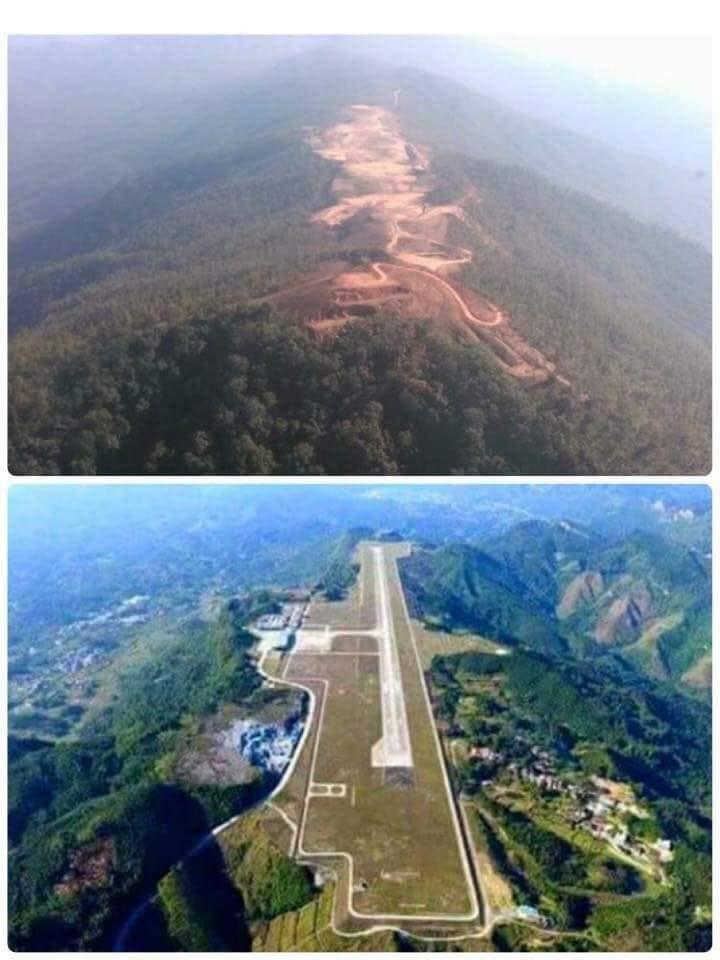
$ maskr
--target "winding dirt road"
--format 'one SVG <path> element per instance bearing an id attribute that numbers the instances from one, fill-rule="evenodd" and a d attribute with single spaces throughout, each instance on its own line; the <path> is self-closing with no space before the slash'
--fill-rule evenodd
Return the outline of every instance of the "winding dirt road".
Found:
<path id="1" fill-rule="evenodd" d="M 317 154 L 339 165 L 331 190 L 337 201 L 313 215 L 312 221 L 334 229 L 342 227 L 358 235 L 358 245 L 372 248 L 380 237 L 388 259 L 342 272 L 318 291 L 319 301 L 310 326 L 325 332 L 383 308 L 408 316 L 433 316 L 475 335 L 492 349 L 499 364 L 513 377 L 539 383 L 554 379 L 568 386 L 568 381 L 556 374 L 554 365 L 512 328 L 509 317 L 497 306 L 476 292 L 463 292 L 462 287 L 446 278 L 474 260 L 472 250 L 448 242 L 448 231 L 452 221 L 468 222 L 463 204 L 475 193 L 470 189 L 456 203 L 430 204 L 427 198 L 433 186 L 426 150 L 403 139 L 395 113 L 383 107 L 358 104 L 348 107 L 346 120 L 312 135 L 308 141 Z"/>
<path id="2" fill-rule="evenodd" d="M 505 316 L 500 309 L 492 305 L 490 305 L 494 315 L 491 320 L 485 320 L 480 318 L 470 309 L 465 301 L 455 289 L 446 281 L 442 278 L 434 274 L 433 281 L 442 286 L 445 290 L 455 301 L 458 305 L 464 317 L 471 323 L 487 327 L 497 326 L 505 320 Z M 424 268 L 403 266 L 395 268 L 406 271 L 413 272 L 427 276 L 428 271 Z M 373 264 L 374 267 L 381 267 L 381 264 Z M 452 264 L 460 261 L 451 261 Z"/>

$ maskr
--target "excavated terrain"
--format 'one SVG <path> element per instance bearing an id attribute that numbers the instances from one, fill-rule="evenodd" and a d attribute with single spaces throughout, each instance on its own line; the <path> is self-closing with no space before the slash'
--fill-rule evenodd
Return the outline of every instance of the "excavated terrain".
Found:
<path id="1" fill-rule="evenodd" d="M 309 141 L 316 153 L 340 166 L 331 190 L 336 202 L 314 214 L 311 221 L 357 241 L 358 250 L 384 251 L 381 259 L 370 259 L 360 267 L 346 261 L 328 265 L 315 277 L 266 298 L 280 308 L 295 313 L 320 334 L 329 333 L 354 320 L 381 312 L 408 317 L 431 317 L 464 336 L 481 340 L 491 348 L 498 363 L 511 376 L 533 383 L 544 383 L 553 379 L 570 386 L 546 357 L 522 338 L 502 309 L 475 291 L 463 287 L 452 277 L 474 258 L 471 251 L 449 242 L 449 226 L 453 220 L 468 222 L 464 206 L 469 193 L 452 204 L 432 205 L 426 198 L 434 186 L 427 151 L 403 139 L 395 113 L 382 107 L 357 104 L 347 110 L 347 119 L 323 131 L 311 134 Z"/>

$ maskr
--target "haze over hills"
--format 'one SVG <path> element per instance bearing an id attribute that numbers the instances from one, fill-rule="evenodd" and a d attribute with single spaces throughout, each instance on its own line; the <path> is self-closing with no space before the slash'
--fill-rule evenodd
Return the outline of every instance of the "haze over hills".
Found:
<path id="1" fill-rule="evenodd" d="M 498 628 L 513 636 L 531 621 L 550 645 L 592 657 L 620 653 L 664 612 L 684 614 L 660 641 L 673 667 L 663 677 L 676 679 L 708 652 L 710 505 L 706 487 L 616 486 L 554 486 L 377 486 L 304 488 L 304 487 L 213 486 L 145 487 L 141 498 L 131 499 L 122 485 L 92 488 L 59 487 L 49 498 L 46 486 L 30 487 L 11 497 L 10 629 L 12 634 L 11 671 L 53 664 L 44 642 L 74 621 L 92 630 L 99 608 L 116 608 L 132 594 L 150 595 L 154 606 L 189 611 L 201 605 L 204 594 L 239 591 L 258 582 L 279 587 L 319 579 L 333 548 L 348 532 L 401 530 L 403 536 L 427 547 L 405 565 L 409 584 L 416 565 L 430 612 L 441 608 L 450 619 L 480 629 L 471 619 L 477 610 L 497 619 Z M 628 636 L 619 631 L 604 645 L 592 637 L 599 619 L 617 597 L 623 597 L 641 585 L 652 593 L 652 603 Z M 578 577 L 591 574 L 603 578 L 602 589 L 577 589 Z M 509 608 L 518 619 L 510 628 L 502 617 Z"/>
<path id="2" fill-rule="evenodd" d="M 11 205 L 10 284 L 11 464 L 17 473 L 500 473 L 703 472 L 709 461 L 710 256 L 699 242 L 709 207 L 702 180 L 688 181 L 653 158 L 632 155 L 521 114 L 445 76 L 347 52 L 347 43 L 313 45 L 217 40 L 218 63 L 204 69 L 212 42 L 169 42 L 166 74 L 157 64 L 158 40 L 101 41 L 117 72 L 104 75 L 92 44 L 74 79 L 102 78 L 95 110 L 66 82 L 64 110 L 79 114 L 60 129 L 49 121 L 50 93 L 24 97 L 28 78 L 38 67 L 38 47 L 19 45 L 11 112 Z M 122 93 L 111 125 L 100 107 L 131 70 L 137 77 Z M 45 78 L 73 71 L 59 41 Z M 392 384 L 384 359 L 383 338 L 396 343 L 399 368 Z M 363 385 L 353 378 L 363 355 L 369 364 Z M 433 336 L 433 364 L 421 343 Z M 182 423 L 166 411 L 183 407 Z M 540 438 L 533 451 L 524 433 Z M 198 344 L 185 356 L 183 341 Z"/>
<path id="3" fill-rule="evenodd" d="M 71 38 L 14 37 L 10 45 L 10 106 L 13 147 L 12 155 L 11 232 L 21 232 L 52 217 L 52 212 L 92 197 L 124 175 L 170 157 L 176 150 L 192 150 L 190 115 L 199 107 L 205 108 L 230 84 L 236 96 L 293 60 L 364 57 L 382 66 L 393 65 L 400 73 L 408 68 L 443 76 L 473 90 L 519 111 L 514 123 L 521 124 L 524 113 L 552 126 L 535 125 L 535 133 L 553 137 L 552 127 L 567 127 L 629 154 L 648 154 L 674 170 L 675 188 L 649 219 L 678 226 L 664 217 L 688 217 L 686 206 L 698 207 L 697 234 L 709 242 L 710 133 L 689 109 L 683 112 L 667 99 L 640 93 L 618 83 L 601 84 L 580 72 L 529 58 L 472 37 L 179 37 Z M 109 167 L 105 155 L 113 125 L 120 124 L 126 135 L 117 162 Z M 43 164 L 52 163 L 55 176 L 39 179 Z M 112 119 L 102 108 L 102 97 L 113 100 Z M 162 114 L 172 123 L 161 132 L 156 128 Z M 39 185 L 44 190 L 34 201 L 31 194 Z M 694 203 L 688 203 L 692 189 L 699 190 Z M 632 191 L 628 186 L 626 197 L 632 211 Z M 615 194 L 609 202 L 624 206 Z M 493 149 L 512 149 L 500 142 Z"/>
<path id="4" fill-rule="evenodd" d="M 372 57 L 436 73 L 459 82 L 515 110 L 550 125 L 569 129 L 627 153 L 650 157 L 698 179 L 709 178 L 711 166 L 711 133 L 707 117 L 711 55 L 709 42 L 696 38 L 677 43 L 670 39 L 562 37 L 517 44 L 512 38 L 446 37 L 419 36 L 410 38 L 375 37 L 363 39 L 362 50 Z M 694 58 L 695 76 L 703 76 L 708 83 L 700 102 L 693 101 L 688 93 L 675 95 L 646 88 L 656 78 L 647 74 L 645 87 L 624 77 L 623 63 L 648 53 L 651 49 L 656 62 L 681 70 L 681 58 Z M 592 65 L 592 53 L 619 64 L 616 74 Z M 562 60 L 570 48 L 576 53 L 571 64 Z"/>

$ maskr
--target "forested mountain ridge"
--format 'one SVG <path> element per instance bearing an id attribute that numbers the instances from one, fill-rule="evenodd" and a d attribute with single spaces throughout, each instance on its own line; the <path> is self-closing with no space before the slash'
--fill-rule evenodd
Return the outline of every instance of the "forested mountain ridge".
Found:
<path id="1" fill-rule="evenodd" d="M 442 149 L 453 149 L 479 159 L 505 164 L 520 165 L 565 187 L 577 190 L 626 211 L 641 221 L 660 224 L 708 247 L 710 234 L 708 213 L 710 186 L 707 178 L 697 179 L 688 171 L 666 167 L 661 163 L 610 148 L 588 137 L 535 120 L 472 91 L 462 84 L 436 78 L 429 85 L 424 71 L 409 69 L 403 72 L 399 109 L 410 135 Z M 682 194 L 682 206 L 677 202 Z"/>
<path id="2" fill-rule="evenodd" d="M 401 568 L 404 588 L 411 598 L 414 609 L 431 622 L 447 626 L 455 624 L 475 629 L 482 634 L 503 643 L 522 643 L 539 650 L 562 652 L 566 649 L 562 639 L 547 620 L 547 611 L 541 599 L 528 595 L 523 605 L 517 599 L 525 593 L 525 585 L 513 572 L 489 554 L 469 545 L 459 544 L 447 546 L 434 553 L 419 551 L 403 562 Z"/>
<path id="3" fill-rule="evenodd" d="M 20 235 L 98 196 L 121 178 L 197 154 L 230 147 L 278 127 L 328 123 L 343 104 L 356 101 L 393 103 L 395 90 L 400 90 L 397 104 L 411 138 L 500 163 L 515 163 L 622 208 L 641 219 L 662 224 L 709 246 L 709 177 L 607 146 L 595 139 L 528 116 L 480 92 L 480 86 L 444 77 L 437 53 L 419 68 L 422 59 L 397 55 L 404 38 L 392 38 L 385 53 L 379 43 L 310 38 L 196 37 L 137 37 L 129 47 L 121 38 L 94 38 L 92 46 L 73 38 L 13 38 L 10 45 L 11 233 Z M 109 119 L 97 94 L 115 103 L 113 121 Z M 113 60 L 115 71 L 106 71 L 107 57 Z M 118 123 L 118 136 L 112 137 L 111 124 Z"/>
<path id="4" fill-rule="evenodd" d="M 105 195 L 9 246 L 10 267 L 16 281 L 10 294 L 10 331 L 50 321 L 86 326 L 98 306 L 106 324 L 127 312 L 122 305 L 138 297 L 137 311 L 162 299 L 178 321 L 208 300 L 262 293 L 297 270 L 310 268 L 331 248 L 307 226 L 308 213 L 323 202 L 333 173 L 303 143 L 292 137 L 270 136 L 244 144 L 238 150 L 200 157 L 122 181 Z"/>
<path id="5" fill-rule="evenodd" d="M 134 232 L 164 216 L 185 203 L 197 192 L 232 176 L 247 177 L 250 196 L 262 214 L 271 214 L 276 211 L 267 207 L 267 198 L 253 194 L 252 181 L 262 172 L 268 179 L 273 178 L 273 170 L 267 171 L 268 162 L 292 170 L 302 171 L 302 146 L 291 137 L 280 135 L 242 144 L 238 149 L 223 151 L 206 156 L 201 155 L 148 173 L 125 178 L 100 198 L 10 244 L 9 253 L 11 268 L 16 270 L 80 257 L 109 247 L 122 249 Z M 302 176 L 297 176 L 288 188 L 288 194 L 296 198 L 300 184 L 304 182 Z M 286 199 L 275 194 L 274 199 L 280 205 Z"/>
<path id="6" fill-rule="evenodd" d="M 581 526 L 532 520 L 517 524 L 501 537 L 478 546 L 449 544 L 432 551 L 418 551 L 402 564 L 403 581 L 420 615 L 447 628 L 464 627 L 498 640 L 542 651 L 569 653 L 594 660 L 619 661 L 628 669 L 688 691 L 708 691 L 711 647 L 711 569 L 709 559 L 696 546 L 677 543 L 654 531 L 638 531 L 618 539 L 603 537 Z M 544 630 L 536 628 L 539 617 Z"/>
<path id="7" fill-rule="evenodd" d="M 470 220 L 482 225 L 483 255 L 465 266 L 476 286 L 483 289 L 493 284 L 493 273 L 500 272 L 496 262 L 504 255 L 527 279 L 537 281 L 543 272 L 576 284 L 596 312 L 604 299 L 606 312 L 616 313 L 619 327 L 628 325 L 631 317 L 638 323 L 659 323 L 709 342 L 711 327 L 711 253 L 663 228 L 647 224 L 577 191 L 560 187 L 516 164 L 512 166 L 485 161 L 472 161 L 461 155 L 441 154 L 437 159 L 442 196 L 448 197 L 469 183 L 473 186 L 468 205 Z M 473 231 L 468 228 L 466 235 L 472 243 Z"/>
<path id="8" fill-rule="evenodd" d="M 10 242 L 10 466 L 14 473 L 271 472 L 702 473 L 709 467 L 709 257 L 700 247 L 569 189 L 581 185 L 562 171 L 569 142 L 488 104 L 475 103 L 484 126 L 446 132 L 443 99 L 478 96 L 439 78 L 350 58 L 346 62 L 330 53 L 318 62 L 301 56 L 243 88 L 243 109 L 236 109 L 237 87 L 208 101 L 202 114 L 178 129 L 178 160 L 126 176 L 107 192 Z M 458 276 L 464 290 L 502 315 L 507 334 L 482 331 L 472 349 L 461 351 L 484 381 L 497 382 L 497 363 L 517 349 L 557 382 L 533 387 L 475 385 L 453 414 L 469 421 L 460 445 L 443 461 L 411 404 L 391 411 L 391 392 L 372 375 L 367 391 L 349 390 L 360 406 L 348 406 L 337 430 L 355 432 L 362 450 L 354 452 L 331 434 L 339 403 L 320 392 L 304 425 L 277 401 L 289 379 L 302 394 L 304 353 L 332 366 L 349 364 L 337 383 L 351 383 L 367 333 L 346 330 L 337 344 L 334 316 L 327 321 L 333 336 L 298 335 L 289 325 L 316 321 L 325 277 L 365 269 L 390 245 L 380 228 L 360 215 L 328 229 L 317 221 L 317 212 L 332 206 L 339 165 L 310 146 L 312 136 L 358 101 L 389 104 L 404 132 L 431 146 L 427 170 L 417 175 L 429 199 L 465 213 L 448 227 L 448 241 L 462 251 Z M 174 352 L 187 335 L 170 332 L 189 323 L 204 343 L 207 324 L 242 322 L 236 307 L 247 304 L 249 317 L 269 298 L 297 351 L 257 376 L 258 332 L 242 332 L 243 400 L 218 394 L 218 383 L 237 380 L 218 353 L 207 352 L 193 386 L 195 403 L 181 420 L 192 433 L 163 435 L 155 405 L 166 411 L 189 406 L 184 377 L 166 377 L 155 344 Z M 449 409 L 456 405 L 442 365 L 404 373 L 423 383 L 421 406 L 432 396 Z M 398 312 L 407 320 L 439 319 L 446 324 L 446 305 L 412 296 Z M 501 439 L 503 425 L 522 420 L 543 438 L 535 457 L 521 434 Z M 401 285 L 388 288 L 387 325 L 408 293 Z M 599 153 L 588 141 L 576 155 L 574 169 L 585 169 Z M 351 326 L 371 328 L 366 317 L 379 308 L 358 303 Z M 605 169 L 606 184 L 635 182 L 621 166 Z M 445 330 L 442 354 L 453 353 L 454 333 Z M 154 436 L 140 441 L 144 420 L 154 421 Z M 225 453 L 210 452 L 223 429 Z"/>

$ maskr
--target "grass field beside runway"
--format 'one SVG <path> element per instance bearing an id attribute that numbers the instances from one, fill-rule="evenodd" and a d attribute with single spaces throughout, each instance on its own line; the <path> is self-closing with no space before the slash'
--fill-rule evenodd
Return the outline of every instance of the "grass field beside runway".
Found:
<path id="1" fill-rule="evenodd" d="M 373 637 L 359 634 L 351 635 L 345 635 L 341 634 L 333 637 L 332 649 L 336 652 L 370 654 L 372 653 L 377 654 L 378 647 L 377 640 Z"/>
<path id="2" fill-rule="evenodd" d="M 430 668 L 434 656 L 448 656 L 453 654 L 475 651 L 492 654 L 497 654 L 499 650 L 510 651 L 498 642 L 467 632 L 461 632 L 453 633 L 430 627 L 417 620 L 412 620 L 412 628 L 421 661 L 425 670 Z"/>
<path id="3" fill-rule="evenodd" d="M 375 624 L 375 589 L 373 568 L 368 555 L 369 545 L 361 542 L 354 553 L 353 560 L 360 564 L 360 571 L 356 581 L 350 589 L 347 598 L 339 601 L 330 601 L 320 596 L 313 598 L 307 616 L 305 626 L 310 627 L 327 625 L 334 629 L 344 629 L 353 630 L 365 628 L 372 629 Z"/>

